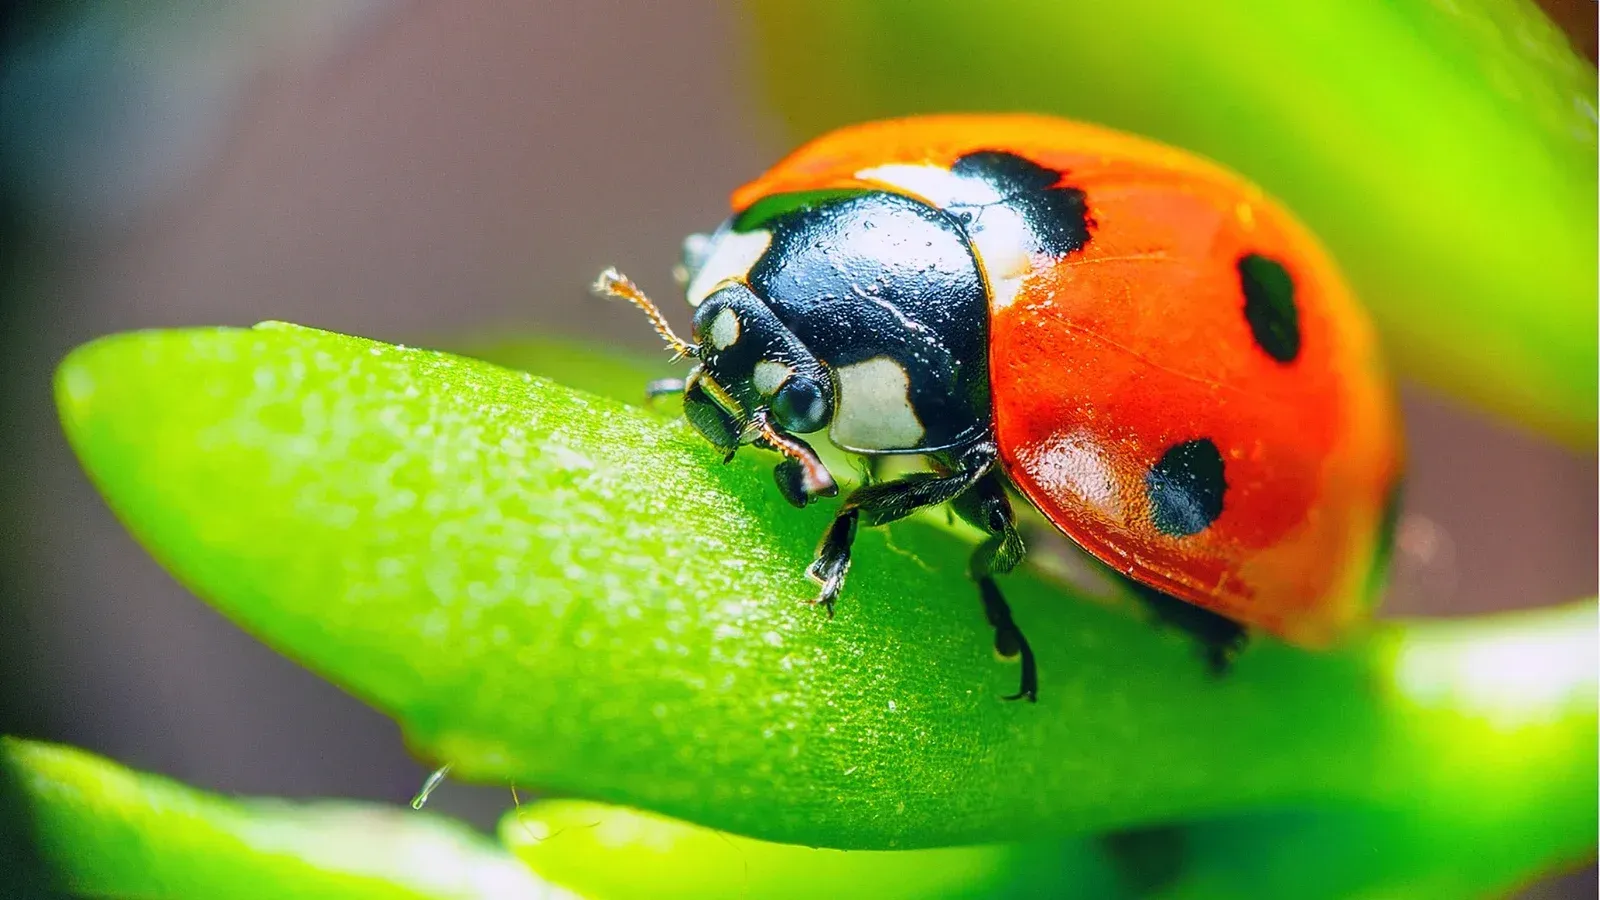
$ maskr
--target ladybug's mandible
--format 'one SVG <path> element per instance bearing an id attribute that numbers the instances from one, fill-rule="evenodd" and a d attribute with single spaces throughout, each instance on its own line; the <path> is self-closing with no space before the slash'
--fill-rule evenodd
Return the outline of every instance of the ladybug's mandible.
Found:
<path id="1" fill-rule="evenodd" d="M 1281 207 L 1235 175 L 1177 150 L 1096 127 L 1028 115 L 955 115 L 894 120 L 846 128 L 812 141 L 733 196 L 733 215 L 713 234 L 686 241 L 684 285 L 694 313 L 692 343 L 675 336 L 656 307 L 625 277 L 608 270 L 596 287 L 640 305 L 675 351 L 698 362 L 685 379 L 655 386 L 682 393 L 686 417 L 707 440 L 730 453 L 749 442 L 783 455 L 774 473 L 785 497 L 796 506 L 837 493 L 836 483 L 802 435 L 824 434 L 838 447 L 867 457 L 909 453 L 926 457 L 930 470 L 858 488 L 844 502 L 808 570 L 829 610 L 843 587 L 857 524 L 880 525 L 943 502 L 990 537 L 976 549 L 972 567 L 1001 651 L 1022 656 L 1021 697 L 1037 697 L 1034 659 L 994 581 L 1024 557 L 1007 485 L 1074 541 L 1165 604 L 1173 597 L 1210 611 L 1208 632 L 1223 646 L 1234 645 L 1249 625 L 1302 645 L 1325 645 L 1363 615 L 1383 567 L 1402 452 L 1397 412 L 1369 322 L 1324 251 Z"/>

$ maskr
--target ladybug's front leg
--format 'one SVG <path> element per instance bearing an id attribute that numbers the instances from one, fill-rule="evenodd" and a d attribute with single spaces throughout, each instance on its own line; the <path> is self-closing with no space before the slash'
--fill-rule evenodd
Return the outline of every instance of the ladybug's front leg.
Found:
<path id="1" fill-rule="evenodd" d="M 988 620 L 995 631 L 994 647 L 998 654 L 1007 659 L 1020 657 L 1021 675 L 1019 691 L 1005 699 L 1036 701 L 1038 683 L 1035 659 L 1027 640 L 1015 623 L 1010 609 L 993 577 L 1010 572 L 1021 562 L 1026 552 L 1003 481 L 997 472 L 990 471 L 969 491 L 951 503 L 957 514 L 991 536 L 976 548 L 970 562 L 970 572 L 979 589 Z"/>
<path id="2" fill-rule="evenodd" d="M 966 492 L 993 468 L 997 453 L 992 443 L 984 443 L 967 450 L 949 471 L 912 473 L 893 481 L 875 483 L 858 488 L 845 502 L 820 544 L 816 558 L 807 571 L 809 577 L 821 584 L 822 588 L 816 602 L 826 606 L 830 614 L 844 583 L 850 563 L 851 548 L 859 522 L 864 518 L 867 525 L 878 526 L 903 518 L 920 509 L 948 502 Z"/>
<path id="3" fill-rule="evenodd" d="M 815 559 L 807 570 L 807 575 L 823 587 L 815 602 L 826 607 L 829 618 L 833 616 L 834 605 L 842 588 L 850 564 L 851 550 L 855 536 L 859 517 L 859 510 L 848 502 L 832 522 L 820 545 Z"/>

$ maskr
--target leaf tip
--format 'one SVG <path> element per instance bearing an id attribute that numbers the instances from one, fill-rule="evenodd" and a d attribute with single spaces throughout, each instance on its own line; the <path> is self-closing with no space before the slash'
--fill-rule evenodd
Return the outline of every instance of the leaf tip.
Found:
<path id="1" fill-rule="evenodd" d="M 70 437 L 75 433 L 77 424 L 88 418 L 95 403 L 100 374 L 109 368 L 102 362 L 109 345 L 117 342 L 114 337 L 99 338 L 72 349 L 60 363 L 55 372 L 53 386 L 58 412 Z"/>

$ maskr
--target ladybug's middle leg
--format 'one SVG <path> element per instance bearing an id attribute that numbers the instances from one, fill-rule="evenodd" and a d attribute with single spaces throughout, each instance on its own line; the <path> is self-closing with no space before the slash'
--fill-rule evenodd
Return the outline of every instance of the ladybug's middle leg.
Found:
<path id="1" fill-rule="evenodd" d="M 948 502 L 968 491 L 993 469 L 998 454 L 993 442 L 983 442 L 967 450 L 948 467 L 936 472 L 916 472 L 891 481 L 874 483 L 860 487 L 848 497 L 822 540 L 815 559 L 806 574 L 823 586 L 817 601 L 829 609 L 829 614 L 843 586 L 850 563 L 851 549 L 859 521 L 874 527 L 903 518 L 920 509 Z"/>
<path id="2" fill-rule="evenodd" d="M 992 469 L 969 491 L 954 500 L 951 505 L 962 518 L 990 535 L 975 550 L 970 562 L 970 572 L 979 589 L 987 617 L 995 632 L 995 651 L 1007 659 L 1020 657 L 1021 677 L 1019 691 L 1005 699 L 1026 699 L 1034 703 L 1037 698 L 1037 673 L 1035 659 L 1027 640 L 1015 623 L 1009 608 L 993 576 L 1010 572 L 1021 562 L 1026 552 L 1002 477 Z"/>

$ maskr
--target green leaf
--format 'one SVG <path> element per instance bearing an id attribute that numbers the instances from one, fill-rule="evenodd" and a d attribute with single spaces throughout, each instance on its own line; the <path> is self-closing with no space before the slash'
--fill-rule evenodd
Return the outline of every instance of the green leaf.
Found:
<path id="1" fill-rule="evenodd" d="M 60 746 L 0 737 L 0 809 L 8 813 L 0 831 L 20 832 L 45 870 L 47 888 L 76 896 L 157 900 L 324 898 L 331 900 L 520 900 L 574 897 L 569 892 L 538 882 L 524 867 L 465 826 L 427 814 L 349 802 L 291 803 L 273 800 L 220 798 L 154 775 L 136 773 L 86 752 Z M 25 869 L 0 869 L 0 884 L 17 891 Z"/>
<path id="2" fill-rule="evenodd" d="M 1509 823 L 1494 821 L 1499 811 L 1483 811 L 1468 822 L 1450 822 L 1427 810 L 1398 813 L 1346 807 L 1296 809 L 1213 818 L 1102 837 L 910 851 L 843 851 L 769 843 L 725 834 L 652 814 L 582 801 L 546 801 L 508 813 L 501 823 L 501 839 L 544 879 L 588 895 L 617 900 L 632 898 L 796 897 L 871 898 L 1051 897 L 1060 900 L 1132 900 L 1138 898 L 1241 900 L 1345 900 L 1352 897 L 1403 897 L 1414 900 L 1501 896 L 1528 882 L 1528 873 L 1582 864 L 1583 853 L 1564 856 L 1539 842 L 1549 836 L 1531 803 L 1519 813 L 1545 835 L 1532 840 L 1503 841 Z"/>
<path id="3" fill-rule="evenodd" d="M 802 136 L 863 119 L 932 111 L 1025 109 L 1109 124 L 1200 152 L 1242 172 L 1288 203 L 1328 244 L 1372 310 L 1402 370 L 1435 388 L 1582 447 L 1593 447 L 1597 425 L 1596 72 L 1528 0 L 1402 0 L 1380 3 L 1128 0 L 1114 3 L 1013 0 L 976 5 L 964 0 L 753 0 L 753 52 L 776 103 Z"/>
<path id="4" fill-rule="evenodd" d="M 470 333 L 456 336 L 447 346 L 463 355 L 543 376 L 571 388 L 637 405 L 645 400 L 645 387 L 651 380 L 672 377 L 684 377 L 685 367 L 672 364 L 669 352 L 663 351 L 653 358 L 638 354 L 628 354 L 581 339 L 522 334 L 514 337 Z M 681 403 L 664 400 L 644 407 L 670 419 L 681 414 Z"/>
<path id="5" fill-rule="evenodd" d="M 538 875 L 528 874 L 463 826 L 432 816 L 365 804 L 221 798 L 69 748 L 5 738 L 0 740 L 0 837 L 22 838 L 44 863 L 56 889 L 73 895 L 170 900 L 219 897 L 525 898 L 584 896 L 602 898 L 738 897 L 939 898 L 1045 896 L 1107 900 L 1134 896 L 1243 898 L 1385 896 L 1454 898 L 1504 892 L 1536 869 L 1571 860 L 1538 851 L 1539 841 L 1501 841 L 1500 809 L 1484 810 L 1469 824 L 1432 822 L 1429 812 L 1404 816 L 1347 809 L 1267 813 L 1208 820 L 1105 841 L 1097 838 L 915 851 L 842 851 L 776 844 L 731 836 L 646 813 L 578 801 L 544 801 L 507 813 L 500 836 Z M 44 896 L 46 885 L 29 881 L 19 859 L 1 854 L 9 896 Z M 1460 841 L 1475 851 L 1463 856 Z"/>
<path id="6" fill-rule="evenodd" d="M 806 604 L 814 589 L 801 575 L 831 510 L 789 508 L 770 481 L 771 458 L 746 450 L 729 466 L 683 425 L 486 363 L 286 325 L 116 335 L 78 349 L 62 364 L 56 388 L 67 432 L 86 468 L 132 531 L 184 582 L 246 628 L 398 719 L 414 746 L 471 779 L 503 781 L 648 809 L 756 838 L 843 848 L 885 849 L 1030 840 L 1271 805 L 1347 802 L 1385 809 L 1518 810 L 1535 797 L 1543 824 L 1500 837 L 1571 856 L 1594 836 L 1595 677 L 1594 604 L 1465 624 L 1389 626 L 1335 654 L 1307 653 L 1259 640 L 1226 679 L 1209 678 L 1188 638 L 1154 628 L 1136 608 L 1024 572 L 1003 585 L 1038 652 L 1043 691 L 1038 705 L 1002 702 L 1018 675 L 989 651 L 989 631 L 964 570 L 970 544 L 951 529 L 918 520 L 863 532 L 851 582 L 834 621 Z"/>
<path id="7" fill-rule="evenodd" d="M 1017 897 L 1110 898 L 1118 894 L 1117 876 L 1093 841 L 1059 841 L 899 851 L 850 851 L 771 843 L 717 832 L 648 813 L 588 802 L 559 800 L 537 803 L 507 814 L 500 827 L 501 840 L 543 878 L 589 895 L 611 900 L 732 897 L 902 900 Z"/>

